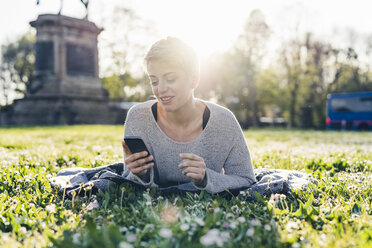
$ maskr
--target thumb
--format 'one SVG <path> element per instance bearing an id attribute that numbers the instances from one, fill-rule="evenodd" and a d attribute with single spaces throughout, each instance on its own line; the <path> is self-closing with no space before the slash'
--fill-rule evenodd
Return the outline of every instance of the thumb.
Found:
<path id="1" fill-rule="evenodd" d="M 122 140 L 122 145 L 125 155 L 128 156 L 132 154 L 129 149 L 124 140 Z"/>

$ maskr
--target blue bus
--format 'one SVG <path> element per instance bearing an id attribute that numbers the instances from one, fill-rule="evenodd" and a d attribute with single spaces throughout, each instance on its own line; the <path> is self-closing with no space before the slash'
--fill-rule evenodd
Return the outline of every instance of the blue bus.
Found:
<path id="1" fill-rule="evenodd" d="M 327 130 L 355 130 L 353 131 L 362 130 L 372 130 L 372 92 L 360 92 L 356 93 L 339 93 L 329 94 L 327 97 L 327 111 L 326 124 Z"/>

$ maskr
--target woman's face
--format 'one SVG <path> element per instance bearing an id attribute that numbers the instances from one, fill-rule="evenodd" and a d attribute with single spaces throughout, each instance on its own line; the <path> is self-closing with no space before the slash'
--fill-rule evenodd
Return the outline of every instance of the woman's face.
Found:
<path id="1" fill-rule="evenodd" d="M 151 82 L 153 93 L 161 105 L 162 109 L 169 112 L 177 111 L 193 97 L 193 91 L 197 84 L 196 80 L 191 76 L 189 75 L 183 70 L 174 66 L 172 66 L 168 63 L 156 61 L 150 61 L 147 66 L 147 71 Z"/>

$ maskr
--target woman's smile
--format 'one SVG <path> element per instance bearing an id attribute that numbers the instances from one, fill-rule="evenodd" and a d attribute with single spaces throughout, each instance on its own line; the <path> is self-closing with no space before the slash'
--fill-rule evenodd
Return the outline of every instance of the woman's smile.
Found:
<path id="1" fill-rule="evenodd" d="M 175 96 L 165 96 L 163 97 L 159 97 L 160 100 L 162 104 L 167 104 L 171 103 L 171 102 L 174 97 Z"/>

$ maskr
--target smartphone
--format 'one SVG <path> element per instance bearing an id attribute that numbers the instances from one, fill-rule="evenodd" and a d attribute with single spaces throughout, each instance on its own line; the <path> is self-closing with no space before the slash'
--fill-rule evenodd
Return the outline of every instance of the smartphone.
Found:
<path id="1" fill-rule="evenodd" d="M 132 153 L 136 153 L 144 151 L 147 151 L 148 155 L 150 155 L 150 153 L 145 144 L 140 136 L 127 136 L 123 138 L 125 139 L 124 140 L 129 149 Z"/>
<path id="2" fill-rule="evenodd" d="M 132 153 L 136 153 L 144 151 L 147 151 L 149 156 L 150 154 L 150 153 L 145 144 L 140 136 L 126 136 L 125 135 L 124 140 L 129 149 Z M 154 162 L 154 181 L 157 185 L 159 182 L 159 174 L 156 163 L 153 159 L 152 161 L 146 162 L 146 164 L 153 162 Z"/>

